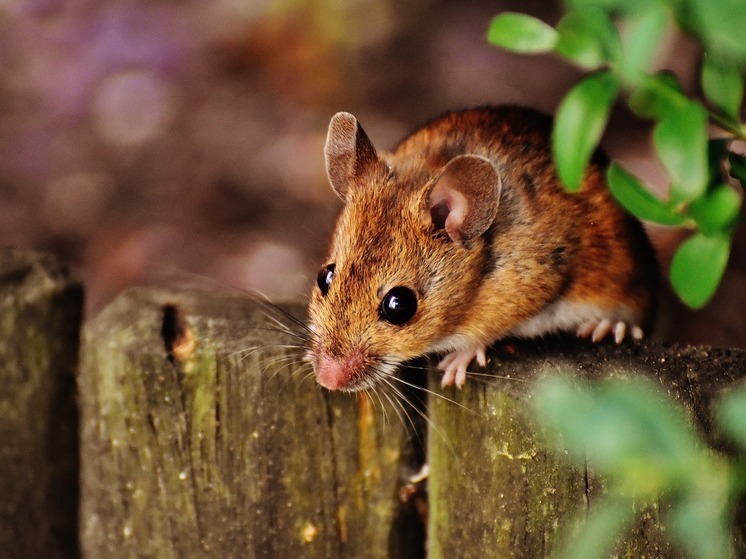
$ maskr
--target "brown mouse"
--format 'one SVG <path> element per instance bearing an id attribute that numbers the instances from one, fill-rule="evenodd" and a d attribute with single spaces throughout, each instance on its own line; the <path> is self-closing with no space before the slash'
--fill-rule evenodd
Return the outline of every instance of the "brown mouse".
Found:
<path id="1" fill-rule="evenodd" d="M 569 194 L 558 181 L 550 149 L 551 118 L 533 110 L 512 106 L 482 108 L 446 114 L 407 136 L 389 153 L 378 153 L 354 115 L 339 112 L 331 119 L 325 150 L 327 172 L 332 187 L 345 204 L 333 235 L 329 255 L 310 297 L 311 346 L 308 355 L 319 383 L 326 388 L 353 391 L 372 387 L 392 373 L 401 362 L 432 352 L 446 354 L 440 364 L 443 386 L 464 384 L 468 365 L 474 358 L 484 366 L 486 346 L 507 336 L 532 337 L 565 330 L 597 341 L 611 334 L 619 343 L 628 335 L 638 340 L 652 324 L 657 276 L 656 258 L 640 223 L 616 205 L 605 184 L 603 153 L 597 152 L 587 169 L 580 193 Z"/>

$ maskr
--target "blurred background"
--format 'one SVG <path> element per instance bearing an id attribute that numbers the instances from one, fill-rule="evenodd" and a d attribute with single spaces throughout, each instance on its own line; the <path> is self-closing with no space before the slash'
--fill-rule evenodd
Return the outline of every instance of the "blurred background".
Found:
<path id="1" fill-rule="evenodd" d="M 328 120 L 339 109 L 355 113 L 379 149 L 387 149 L 405 134 L 442 111 L 484 104 L 519 103 L 551 113 L 580 73 L 554 56 L 518 56 L 490 46 L 484 38 L 490 18 L 505 10 L 523 11 L 555 24 L 562 13 L 559 1 L 337 0 L 0 0 L 0 244 L 51 251 L 80 272 L 87 288 L 87 313 L 94 313 L 128 285 L 197 278 L 203 285 L 261 291 L 276 300 L 303 299 L 315 280 L 340 205 L 325 179 L 323 148 Z M 746 241 L 742 230 L 736 237 L 730 269 L 715 300 L 704 311 L 688 312 L 674 299 L 664 280 L 659 339 L 744 347 L 746 304 Z M 667 178 L 650 152 L 649 127 L 618 107 L 602 145 L 663 196 Z M 658 63 L 675 71 L 688 91 L 697 91 L 698 46 L 682 36 L 671 35 Z M 681 232 L 658 228 L 649 230 L 665 270 Z"/>

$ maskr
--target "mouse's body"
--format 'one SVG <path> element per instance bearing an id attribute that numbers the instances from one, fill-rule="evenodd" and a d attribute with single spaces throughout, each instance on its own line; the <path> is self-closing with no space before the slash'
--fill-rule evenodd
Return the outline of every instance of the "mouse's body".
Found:
<path id="1" fill-rule="evenodd" d="M 580 194 L 568 194 L 557 180 L 549 143 L 551 119 L 532 110 L 515 107 L 494 107 L 452 113 L 435 120 L 402 140 L 391 153 L 378 155 L 354 116 L 340 112 L 331 120 L 326 147 L 327 170 L 332 186 L 345 204 L 332 239 L 330 254 L 311 296 L 309 312 L 313 336 L 309 356 L 320 384 L 331 389 L 356 390 L 373 386 L 404 361 L 430 352 L 447 353 L 441 364 L 444 385 L 464 384 L 467 366 L 474 357 L 483 364 L 485 347 L 506 336 L 530 337 L 567 330 L 598 340 L 611 333 L 619 342 L 627 333 L 638 339 L 652 321 L 657 270 L 654 255 L 641 225 L 616 205 L 606 187 L 600 154 L 587 170 Z"/>

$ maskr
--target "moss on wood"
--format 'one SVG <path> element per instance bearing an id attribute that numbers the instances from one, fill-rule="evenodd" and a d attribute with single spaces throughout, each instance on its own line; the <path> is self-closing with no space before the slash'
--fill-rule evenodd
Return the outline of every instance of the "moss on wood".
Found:
<path id="1" fill-rule="evenodd" d="M 746 352 L 697 348 L 679 348 L 655 344 L 635 345 L 591 344 L 563 336 L 538 342 L 505 343 L 493 351 L 486 370 L 491 376 L 470 381 L 462 391 L 436 389 L 439 394 L 454 401 L 431 398 L 431 418 L 438 431 L 430 436 L 429 521 L 428 546 L 431 558 L 527 558 L 548 557 L 575 514 L 587 509 L 603 495 L 603 481 L 587 468 L 577 468 L 563 461 L 533 423 L 528 411 L 530 381 L 540 376 L 558 372 L 588 379 L 641 375 L 658 380 L 663 390 L 681 403 L 704 432 L 710 432 L 710 404 L 723 388 L 730 386 L 746 372 Z M 667 542 L 659 517 L 663 503 L 653 503 L 640 512 L 639 519 L 618 543 L 615 557 L 679 558 L 685 555 Z M 740 534 L 736 543 L 738 556 L 746 554 Z"/>
<path id="2" fill-rule="evenodd" d="M 77 411 L 75 405 L 75 381 L 83 303 L 82 285 L 51 257 L 43 254 L 0 248 L 0 497 L 0 554 L 6 558 L 71 558 L 79 556 L 77 533 L 78 475 Z"/>
<path id="3" fill-rule="evenodd" d="M 327 393 L 308 377 L 293 338 L 276 331 L 266 316 L 275 312 L 251 300 L 208 293 L 139 289 L 128 291 L 85 327 L 84 360 L 80 378 L 82 417 L 83 546 L 88 556 L 95 557 L 389 557 L 389 541 L 398 507 L 403 431 L 399 423 L 383 424 L 383 416 L 366 397 Z"/>

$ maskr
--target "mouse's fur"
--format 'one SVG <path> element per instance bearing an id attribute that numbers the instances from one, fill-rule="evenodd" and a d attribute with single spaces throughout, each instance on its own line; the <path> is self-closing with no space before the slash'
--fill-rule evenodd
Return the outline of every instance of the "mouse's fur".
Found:
<path id="1" fill-rule="evenodd" d="M 568 194 L 558 182 L 549 145 L 551 119 L 532 110 L 515 107 L 496 107 L 450 113 L 427 124 L 400 142 L 391 153 L 378 155 L 354 116 L 340 112 L 331 122 L 326 148 L 327 168 L 331 184 L 345 204 L 332 239 L 328 262 L 336 265 L 326 296 L 315 286 L 310 303 L 310 320 L 314 336 L 309 354 L 320 383 L 329 388 L 351 390 L 369 387 L 403 361 L 430 352 L 456 352 L 459 370 L 475 355 L 483 361 L 483 348 L 506 335 L 533 336 L 556 331 L 596 331 L 594 338 L 603 337 L 614 325 L 621 324 L 615 335 L 624 337 L 625 325 L 648 328 L 652 322 L 657 268 L 652 250 L 640 224 L 616 205 L 605 186 L 603 155 L 597 154 L 587 170 L 580 194 Z M 397 327 L 378 316 L 382 297 L 394 286 L 406 286 L 417 294 L 417 312 L 410 321 Z M 463 376 L 454 368 L 446 383 L 463 383 Z"/>

